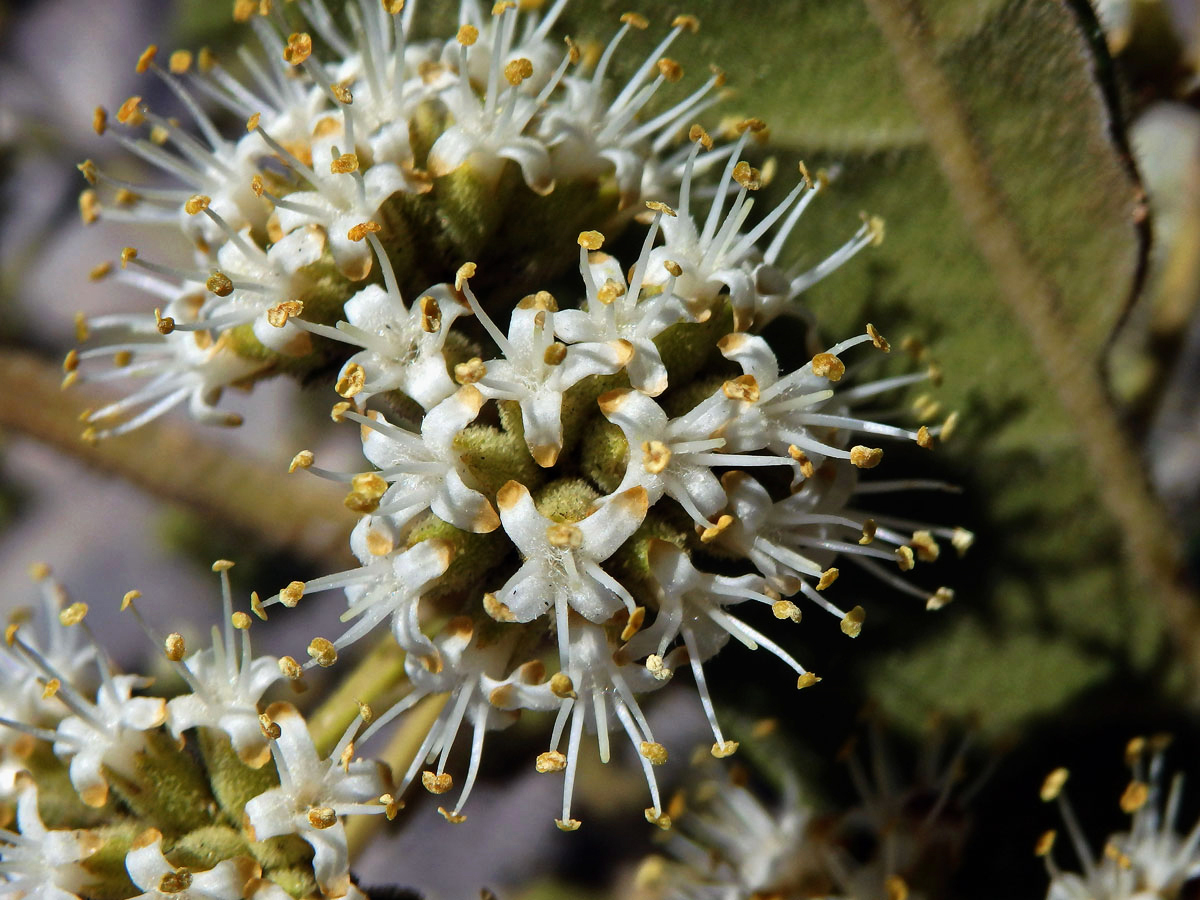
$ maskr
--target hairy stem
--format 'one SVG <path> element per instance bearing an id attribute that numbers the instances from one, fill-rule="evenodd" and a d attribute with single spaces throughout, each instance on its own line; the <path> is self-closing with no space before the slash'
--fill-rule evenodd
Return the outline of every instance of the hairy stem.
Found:
<path id="1" fill-rule="evenodd" d="M 287 549 L 309 559 L 343 560 L 352 518 L 342 505 L 342 491 L 315 478 L 288 476 L 285 460 L 273 463 L 247 458 L 200 436 L 196 429 L 160 422 L 152 423 L 136 433 L 90 445 L 81 440 L 80 412 L 100 404 L 100 393 L 81 386 L 64 393 L 56 387 L 62 375 L 53 364 L 28 353 L 0 351 L 0 384 L 4 384 L 5 398 L 0 404 L 0 429 L 35 439 L 95 469 L 125 479 L 153 496 L 180 504 L 230 530 L 256 536 L 273 549 Z"/>
<path id="2" fill-rule="evenodd" d="M 1093 473 L 1098 495 L 1121 529 L 1128 564 L 1162 606 L 1172 636 L 1191 669 L 1193 692 L 1200 692 L 1200 612 L 1194 595 L 1185 583 L 1181 543 L 1165 511 L 1146 479 L 1144 464 L 1126 436 L 1100 380 L 1097 365 L 1090 358 L 1063 312 L 1057 287 L 1036 264 L 1006 208 L 1005 200 L 972 134 L 967 117 L 937 59 L 920 0 L 864 0 L 893 53 L 910 102 L 924 124 L 928 140 L 978 248 L 996 277 L 1003 299 L 1028 336 L 1062 406 L 1076 428 L 1081 456 Z"/>

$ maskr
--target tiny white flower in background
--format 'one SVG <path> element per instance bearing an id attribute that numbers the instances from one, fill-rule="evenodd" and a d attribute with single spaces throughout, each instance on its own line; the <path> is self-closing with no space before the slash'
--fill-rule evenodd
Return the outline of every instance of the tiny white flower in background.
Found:
<path id="1" fill-rule="evenodd" d="M 350 886 L 347 840 L 341 817 L 350 814 L 373 814 L 387 812 L 387 801 L 379 802 L 388 791 L 388 778 L 383 765 L 370 761 L 353 759 L 353 737 L 360 724 L 356 718 L 328 758 L 320 758 L 309 734 L 306 722 L 296 709 L 288 704 L 275 704 L 267 709 L 266 718 L 277 731 L 270 742 L 281 784 L 247 801 L 245 811 L 255 841 L 286 834 L 296 834 L 310 844 L 314 850 L 313 871 L 323 892 L 334 897 L 344 895 Z"/>
<path id="2" fill-rule="evenodd" d="M 163 834 L 153 827 L 139 835 L 125 858 L 125 866 L 131 881 L 144 892 L 133 900 L 159 900 L 163 898 L 176 898 L 180 900 L 242 900 L 247 882 L 261 874 L 261 870 L 253 860 L 247 857 L 223 860 L 211 869 L 196 871 L 171 865 L 162 850 Z"/>

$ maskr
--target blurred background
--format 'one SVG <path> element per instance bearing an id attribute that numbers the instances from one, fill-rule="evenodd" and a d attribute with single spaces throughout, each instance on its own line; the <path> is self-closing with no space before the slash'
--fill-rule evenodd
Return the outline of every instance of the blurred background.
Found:
<path id="1" fill-rule="evenodd" d="M 948 560 L 935 577 L 957 589 L 959 601 L 933 619 L 864 582 L 872 624 L 853 648 L 815 630 L 791 642 L 827 683 L 797 698 L 785 673 L 733 649 L 711 667 L 740 735 L 775 730 L 751 762 L 769 792 L 794 771 L 816 804 L 853 804 L 857 795 L 836 750 L 861 731 L 864 712 L 888 732 L 900 770 L 937 728 L 971 738 L 970 772 L 985 777 L 964 817 L 960 867 L 943 886 L 950 896 L 1041 896 L 1046 881 L 1032 844 L 1057 818 L 1036 799 L 1041 778 L 1057 764 L 1073 767 L 1078 809 L 1095 846 L 1124 821 L 1116 802 L 1126 780 L 1121 748 L 1136 733 L 1168 731 L 1177 737 L 1169 761 L 1190 775 L 1183 822 L 1200 811 L 1200 729 L 1157 606 L 1119 562 L 1118 538 L 1082 475 L 1062 476 L 1072 432 L 1038 376 L 1024 377 L 1037 361 L 1005 318 L 898 88 L 886 77 L 887 53 L 856 1 L 790 0 L 745 10 L 737 27 L 706 27 L 690 54 L 722 62 L 736 91 L 727 110 L 767 117 L 781 166 L 800 155 L 842 173 L 805 222 L 797 259 L 838 242 L 860 207 L 885 214 L 890 235 L 881 252 L 814 292 L 810 305 L 830 336 L 857 330 L 862 317 L 925 342 L 945 372 L 944 401 L 964 414 L 962 433 L 934 463 L 915 449 L 904 461 L 915 475 L 950 479 L 964 490 L 921 508 L 922 517 L 975 530 L 979 540 L 965 561 Z M 330 469 L 358 467 L 357 434 L 327 427 L 332 390 L 273 380 L 231 403 L 252 424 L 228 431 L 202 430 L 177 415 L 93 450 L 76 441 L 82 398 L 58 392 L 61 359 L 74 342 L 74 314 L 145 310 L 147 300 L 87 274 L 130 244 L 159 259 L 178 251 L 169 229 L 142 231 L 80 222 L 76 164 L 88 157 L 139 182 L 158 178 L 92 130 L 92 109 L 141 92 L 153 106 L 171 104 L 160 85 L 135 76 L 134 62 L 144 46 L 222 48 L 242 39 L 224 4 L 193 0 L 6 0 L 0 3 L 0 544 L 0 602 L 7 613 L 33 600 L 28 565 L 41 560 L 82 600 L 118 661 L 143 665 L 151 650 L 116 612 L 121 595 L 137 587 L 161 630 L 205 630 L 220 606 L 212 559 L 231 558 L 239 598 L 352 565 L 339 492 L 285 471 L 297 449 L 314 449 Z M 1037 257 L 1061 284 L 1115 402 L 1167 512 L 1196 560 L 1200 520 L 1200 5 L 1192 0 L 1103 0 L 1100 4 L 965 0 L 938 4 L 937 37 L 946 67 L 963 73 L 964 96 Z M 361 883 L 409 886 L 434 899 L 473 898 L 484 885 L 504 896 L 621 896 L 653 830 L 641 822 L 641 780 L 630 762 L 584 770 L 579 793 L 586 829 L 563 841 L 551 822 L 560 786 L 532 772 L 545 723 L 520 723 L 513 738 L 492 739 L 468 821 L 452 831 L 425 801 L 404 812 L 358 863 Z M 650 703 L 650 720 L 678 751 L 662 777 L 668 785 L 685 781 L 688 747 L 705 742 L 706 729 L 692 690 L 681 684 Z M 314 602 L 255 628 L 259 649 L 295 654 L 331 615 Z M 603 34 L 621 9 L 601 2 L 568 12 L 568 25 Z M 657 21 L 684 10 L 671 2 L 632 3 Z M 687 6 L 706 22 L 716 14 L 711 0 Z"/>

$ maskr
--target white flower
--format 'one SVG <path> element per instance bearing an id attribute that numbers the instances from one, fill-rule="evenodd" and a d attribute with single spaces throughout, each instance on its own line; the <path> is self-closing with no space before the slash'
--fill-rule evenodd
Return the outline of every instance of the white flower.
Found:
<path id="1" fill-rule="evenodd" d="M 680 124 L 712 104 L 711 90 L 723 82 L 723 76 L 716 72 L 705 84 L 684 99 L 643 123 L 636 118 L 664 83 L 678 81 L 683 72 L 677 63 L 662 55 L 684 30 L 695 31 L 699 25 L 692 16 L 676 16 L 671 32 L 654 48 L 613 99 L 609 99 L 611 88 L 605 77 L 620 42 L 633 29 L 644 30 L 649 23 L 635 12 L 622 15 L 622 25 L 605 48 L 590 77 L 567 75 L 562 79 L 563 98 L 549 107 L 540 126 L 540 134 L 551 148 L 553 168 L 560 178 L 594 176 L 612 166 L 624 205 L 630 205 L 641 193 L 645 170 L 674 138 Z"/>
<path id="2" fill-rule="evenodd" d="M 623 340 L 567 347 L 554 341 L 554 318 L 557 308 L 552 297 L 544 292 L 523 299 L 512 312 L 507 338 L 483 311 L 464 277 L 459 284 L 474 312 L 504 355 L 485 363 L 486 372 L 477 383 L 480 391 L 489 399 L 510 400 L 520 404 L 525 441 L 535 461 L 542 467 L 553 466 L 562 448 L 563 441 L 561 413 L 564 393 L 587 377 L 615 373 L 628 363 L 633 354 L 632 346 Z"/>
<path id="3" fill-rule="evenodd" d="M 434 586 L 447 569 L 453 557 L 453 547 L 446 541 L 435 539 L 421 541 L 410 548 L 395 553 L 390 534 L 386 534 L 386 552 L 374 554 L 363 567 L 312 580 L 306 583 L 295 582 L 263 603 L 265 607 L 279 603 L 294 607 L 303 594 L 341 588 L 345 589 L 349 606 L 340 618 L 343 623 L 358 618 L 342 635 L 332 642 L 333 650 L 340 650 L 360 639 L 391 615 L 393 634 L 406 650 L 416 650 L 408 636 L 420 634 L 418 619 L 418 603 L 423 593 Z M 376 517 L 363 517 L 356 530 L 360 534 L 366 533 L 367 546 L 381 549 L 370 534 L 381 535 Z M 427 644 L 427 639 L 421 638 L 419 645 L 422 650 Z M 315 656 L 308 666 L 321 664 Z"/>
<path id="4" fill-rule="evenodd" d="M 659 609 L 654 621 L 632 637 L 622 651 L 623 657 L 635 659 L 650 655 L 646 667 L 657 679 L 664 680 L 671 675 L 668 650 L 678 637 L 682 640 L 715 741 L 712 751 L 715 756 L 728 756 L 737 748 L 736 743 L 726 741 L 718 724 L 701 663 L 716 655 L 731 635 L 752 650 L 763 647 L 795 671 L 799 688 L 807 687 L 820 680 L 764 634 L 728 613 L 724 607 L 751 600 L 771 606 L 776 618 L 799 621 L 800 612 L 793 604 L 769 595 L 763 579 L 756 575 L 726 576 L 709 574 L 697 570 L 686 553 L 669 543 L 657 540 L 650 543 L 648 554 L 651 571 L 659 588 Z"/>
<path id="5" fill-rule="evenodd" d="M 259 867 L 249 856 L 223 860 L 211 869 L 199 871 L 173 866 L 162 851 L 163 834 L 152 827 L 137 837 L 125 858 L 126 869 L 132 882 L 144 892 L 133 900 L 161 900 L 166 897 L 181 900 L 243 900 L 247 883 L 262 873 Z"/>
<path id="6" fill-rule="evenodd" d="M 58 694 L 75 714 L 64 719 L 57 728 L 53 750 L 56 755 L 69 762 L 70 781 L 86 805 L 102 807 L 108 799 L 108 780 L 104 772 L 106 768 L 125 777 L 135 777 L 138 757 L 145 748 L 145 732 L 163 724 L 166 718 L 166 701 L 160 698 L 132 697 L 132 689 L 149 686 L 150 680 L 136 675 L 109 675 L 106 663 L 100 663 L 102 682 L 93 704 L 88 702 L 67 685 L 60 686 Z"/>
<path id="7" fill-rule="evenodd" d="M 104 838 L 85 830 L 50 830 L 45 827 L 38 810 L 38 789 L 31 776 L 25 773 L 19 779 L 16 812 L 16 832 L 0 829 L 0 897 L 11 894 L 33 900 L 78 900 L 79 895 L 84 895 L 92 877 L 79 863 L 90 856 L 104 844 Z"/>
<path id="8" fill-rule="evenodd" d="M 670 420 L 655 401 L 637 391 L 617 390 L 602 395 L 598 401 L 603 414 L 623 431 L 629 447 L 627 469 L 617 493 L 635 486 L 645 487 L 651 505 L 665 494 L 678 502 L 698 526 L 706 528 L 712 524 L 710 519 L 727 504 L 726 494 L 712 468 L 723 466 L 790 465 L 790 458 L 717 453 L 726 444 L 723 437 L 715 437 L 728 423 L 729 405 L 722 396 L 710 397 L 682 416 Z"/>
<path id="9" fill-rule="evenodd" d="M 309 329 L 329 338 L 365 348 L 348 360 L 341 373 L 338 384 L 349 384 L 345 396 L 356 396 L 365 401 L 376 393 L 399 389 L 428 410 L 453 394 L 456 386 L 449 375 L 443 349 L 453 323 L 458 317 L 469 312 L 447 285 L 436 285 L 426 290 L 412 307 L 406 307 L 396 285 L 391 266 L 375 236 L 367 238 L 375 248 L 384 273 L 386 289 L 372 284 L 357 293 L 344 304 L 345 321 L 340 322 L 335 330 L 315 325 Z"/>
<path id="10" fill-rule="evenodd" d="M 493 16 L 500 20 L 492 25 L 492 45 L 483 97 L 477 97 L 469 77 L 462 76 L 470 71 L 468 49 L 479 37 L 478 27 L 465 23 L 459 30 L 459 78 L 457 84 L 444 91 L 440 97 L 451 113 L 454 123 L 439 136 L 429 151 L 428 168 L 434 176 L 444 176 L 469 163 L 474 174 L 492 183 L 498 179 L 506 160 L 517 163 L 529 188 L 539 194 L 549 194 L 555 187 L 548 150 L 542 141 L 525 133 L 531 121 L 541 110 L 571 58 L 569 52 L 556 72 L 534 98 L 520 87 L 537 72 L 532 61 L 524 56 L 507 61 L 517 17 L 514 3 L 497 3 L 493 9 Z"/>
<path id="11" fill-rule="evenodd" d="M 561 615 L 559 622 L 560 657 L 567 662 L 561 673 L 539 688 L 544 695 L 558 697 L 560 701 L 549 750 L 538 757 L 537 770 L 546 773 L 565 770 L 562 815 L 555 823 L 564 831 L 575 831 L 581 823 L 571 816 L 573 793 L 585 725 L 596 732 L 601 763 L 607 763 L 610 758 L 610 728 L 615 722 L 626 735 L 638 756 L 653 804 L 644 811 L 648 820 L 666 830 L 671 824 L 661 800 L 653 768 L 667 760 L 667 749 L 656 741 L 636 698 L 665 684 L 641 666 L 624 665 L 616 659 L 605 627 Z M 559 750 L 569 724 L 564 753 Z"/>
<path id="12" fill-rule="evenodd" d="M 657 294 L 643 292 L 643 280 L 646 274 L 647 259 L 665 209 L 661 204 L 649 204 L 657 211 L 628 284 L 616 258 L 596 252 L 589 258 L 588 250 L 599 246 L 601 236 L 594 231 L 580 234 L 580 270 L 586 287 L 586 299 L 584 308 L 564 310 L 555 315 L 554 330 L 566 343 L 582 347 L 623 341 L 631 347 L 633 354 L 624 367 L 633 386 L 647 395 L 658 396 L 668 387 L 668 374 L 654 340 L 667 328 L 686 319 L 682 306 L 673 292 L 673 275 Z M 667 270 L 671 268 L 669 260 L 663 263 Z"/>
<path id="13" fill-rule="evenodd" d="M 221 572 L 224 619 L 224 635 L 215 625 L 212 629 L 212 646 L 177 662 L 177 668 L 192 691 L 167 701 L 167 726 L 176 739 L 186 730 L 202 726 L 225 732 L 242 761 L 257 769 L 270 760 L 270 750 L 260 728 L 258 704 L 266 690 L 282 676 L 275 657 L 253 657 L 248 630 L 249 620 L 243 612 L 234 617 L 226 564 L 218 563 L 215 567 Z"/>
<path id="14" fill-rule="evenodd" d="M 466 385 L 429 411 L 422 420 L 419 435 L 390 424 L 381 414 L 373 413 L 370 418 L 347 412 L 345 417 L 364 425 L 363 452 L 367 459 L 379 468 L 378 476 L 391 485 L 380 501 L 376 514 L 388 516 L 397 528 L 401 528 L 419 514 L 430 508 L 440 518 L 461 529 L 476 533 L 487 533 L 496 529 L 501 522 L 487 498 L 467 482 L 475 480 L 462 461 L 454 442 L 461 431 L 477 417 L 485 401 L 479 390 L 471 385 Z"/>
<path id="15" fill-rule="evenodd" d="M 242 324 L 252 324 L 255 337 L 268 349 L 288 355 L 301 355 L 311 350 L 311 340 L 296 327 L 293 317 L 303 310 L 298 300 L 308 283 L 301 271 L 321 259 L 326 245 L 325 234 L 315 225 L 284 235 L 264 252 L 254 241 L 248 229 L 232 235 L 217 253 L 217 266 L 230 291 L 225 297 L 215 296 L 205 304 L 201 320 L 188 327 L 224 331 Z"/>
<path id="16" fill-rule="evenodd" d="M 627 589 L 600 566 L 634 533 L 645 517 L 649 504 L 645 488 L 635 487 L 597 506 L 586 517 L 575 523 L 557 522 L 540 514 L 527 487 L 511 480 L 498 491 L 497 502 L 505 531 L 525 562 L 495 595 L 507 621 L 528 622 L 553 609 L 558 623 L 560 643 L 565 640 L 568 608 L 592 622 L 603 622 L 624 606 L 632 613 L 637 604 Z"/>
<path id="17" fill-rule="evenodd" d="M 129 334 L 129 340 L 101 345 L 68 355 L 66 367 L 83 382 L 104 382 L 127 378 L 146 379 L 145 383 L 124 398 L 87 413 L 85 437 L 92 439 L 126 434 L 186 403 L 191 416 L 204 424 L 237 425 L 243 421 L 239 415 L 218 410 L 215 406 L 225 388 L 248 379 L 262 369 L 264 363 L 239 356 L 233 349 L 228 331 L 215 338 L 209 330 L 175 330 L 175 323 L 197 323 L 197 308 L 203 301 L 193 292 L 176 292 L 164 310 L 154 317 L 139 315 L 116 315 L 97 318 L 88 324 L 95 329 L 122 328 Z M 101 357 L 116 357 L 118 367 L 99 373 L 77 373 L 78 363 Z M 124 419 L 109 427 L 97 428 L 102 422 Z"/>
<path id="18" fill-rule="evenodd" d="M 445 771 L 449 753 L 464 722 L 469 722 L 473 733 L 467 773 L 460 795 L 451 810 L 439 806 L 439 811 L 449 822 L 460 823 L 466 819 L 462 811 L 477 779 L 486 731 L 503 729 L 516 721 L 518 709 L 553 709 L 558 701 L 531 687 L 542 679 L 545 667 L 537 660 L 520 665 L 506 676 L 517 634 L 510 630 L 497 638 L 482 637 L 474 623 L 467 617 L 456 617 L 433 640 L 422 647 L 410 640 L 401 642 L 409 652 L 404 667 L 414 690 L 376 720 L 363 734 L 364 742 L 396 717 L 435 693 L 449 694 L 398 787 L 397 795 L 403 792 L 425 765 L 437 760 L 436 769 L 422 772 L 422 782 L 428 791 L 440 795 L 453 787 L 453 778 Z"/>
<path id="19" fill-rule="evenodd" d="M 387 791 L 388 779 L 383 765 L 365 760 L 353 760 L 352 738 L 360 722 L 354 721 L 328 759 L 319 758 L 302 715 L 290 704 L 274 704 L 267 710 L 266 716 L 279 730 L 270 744 L 281 784 L 246 802 L 245 811 L 252 833 L 252 840 L 261 840 L 285 834 L 296 834 L 310 844 L 314 851 L 313 869 L 318 884 L 324 893 L 333 897 L 343 896 L 350 887 L 347 839 L 341 815 L 384 813 L 387 807 L 378 801 Z"/>
<path id="20" fill-rule="evenodd" d="M 750 451 L 766 448 L 781 456 L 789 455 L 803 466 L 805 459 L 818 466 L 828 457 L 849 461 L 858 468 L 872 468 L 881 460 L 883 451 L 858 445 L 848 450 L 823 436 L 829 433 L 861 433 L 920 442 L 929 447 L 937 428 L 916 432 L 844 414 L 847 404 L 911 381 L 906 375 L 903 382 L 887 380 L 837 392 L 832 386 L 846 373 L 839 354 L 852 347 L 869 342 L 880 345 L 879 335 L 869 333 L 842 341 L 793 372 L 781 377 L 774 352 L 762 337 L 734 331 L 717 342 L 722 355 L 740 365 L 745 374 L 724 384 L 719 391 L 733 403 L 729 424 L 722 433 L 729 451 Z"/>

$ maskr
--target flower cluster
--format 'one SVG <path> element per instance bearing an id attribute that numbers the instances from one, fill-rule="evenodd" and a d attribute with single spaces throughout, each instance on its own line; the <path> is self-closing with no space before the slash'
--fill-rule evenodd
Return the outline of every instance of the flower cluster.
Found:
<path id="1" fill-rule="evenodd" d="M 579 74 L 580 48 L 555 43 L 550 33 L 567 0 L 538 15 L 520 15 L 515 2 L 498 2 L 487 15 L 473 2 L 463 2 L 457 36 L 448 40 L 412 40 L 415 4 L 353 0 L 340 27 L 322 0 L 301 5 L 310 31 L 300 30 L 273 4 L 239 3 L 234 16 L 252 24 L 263 54 L 239 51 L 242 79 L 210 52 L 176 51 L 163 66 L 153 45 L 138 60 L 137 71 L 155 75 L 186 109 L 200 136 L 133 96 L 119 106 L 115 129 L 105 108 L 96 108 L 95 128 L 178 182 L 178 187 L 142 187 L 111 175 L 90 159 L 79 166 L 91 187 L 80 198 L 85 223 L 104 219 L 151 224 L 178 223 L 196 251 L 184 266 L 145 260 L 132 246 L 123 249 L 119 270 L 106 262 L 92 272 L 98 278 L 114 275 L 156 298 L 155 316 L 115 315 L 78 323 L 81 339 L 100 338 L 67 359 L 68 380 L 140 379 L 142 385 L 123 399 L 90 412 L 88 438 L 127 433 L 185 402 L 195 418 L 218 424 L 240 424 L 239 416 L 215 408 L 224 387 L 247 384 L 272 372 L 312 373 L 328 363 L 332 350 L 313 334 L 357 342 L 378 370 L 370 391 L 401 389 L 428 407 L 445 397 L 449 379 L 431 362 L 444 348 L 454 303 L 437 289 L 406 307 L 393 276 L 364 286 L 373 269 L 373 252 L 390 256 L 406 295 L 425 287 L 469 257 L 503 259 L 509 220 L 531 222 L 520 245 L 561 247 L 584 222 L 621 227 L 642 195 L 656 196 L 676 179 L 681 160 L 663 152 L 682 122 L 712 103 L 719 72 L 682 100 L 644 122 L 637 116 L 683 70 L 664 54 L 681 34 L 698 28 L 695 18 L 680 16 L 654 51 L 624 84 L 613 84 L 607 69 L 627 34 L 650 24 L 640 15 L 627 14 L 589 75 Z M 225 137 L 208 108 L 247 123 L 241 138 Z M 115 360 L 113 369 L 96 368 L 102 358 Z M 318 43 L 330 49 L 325 60 L 313 49 Z"/>
<path id="2" fill-rule="evenodd" d="M 1043 783 L 1040 796 L 1044 802 L 1056 802 L 1083 872 L 1064 871 L 1054 861 L 1055 830 L 1045 832 L 1037 842 L 1036 853 L 1044 859 L 1051 881 L 1047 895 L 1048 900 L 1126 900 L 1147 897 L 1175 898 L 1184 897 L 1200 871 L 1200 821 L 1183 835 L 1177 829 L 1183 786 L 1182 774 L 1177 774 L 1167 782 L 1164 755 L 1169 739 L 1159 736 L 1130 740 L 1124 755 L 1133 777 L 1119 799 L 1121 810 L 1132 818 L 1128 831 L 1112 835 L 1105 843 L 1099 860 L 1090 848 L 1064 790 L 1069 771 L 1056 768 Z"/>
<path id="3" fill-rule="evenodd" d="M 44 566 L 34 568 L 44 592 L 37 622 L 9 625 L 0 659 L 8 686 L 0 729 L 0 807 L 7 830 L 0 830 L 0 893 L 46 898 L 191 896 L 208 900 L 282 900 L 289 896 L 361 896 L 351 882 L 343 815 L 396 812 L 387 771 L 378 764 L 355 758 L 353 739 L 371 713 L 366 709 L 327 756 L 320 756 L 302 716 L 287 702 L 262 706 L 263 695 L 282 676 L 276 659 L 251 654 L 248 614 L 233 611 L 225 560 L 213 565 L 223 579 L 224 628 L 213 628 L 212 647 L 189 653 L 178 632 L 159 639 L 141 617 L 133 590 L 121 601 L 163 651 L 185 689 L 169 699 L 141 694 L 153 679 L 118 672 L 88 631 L 86 603 L 70 602 Z"/>
<path id="4" fill-rule="evenodd" d="M 311 640 L 307 663 L 279 662 L 292 680 L 315 666 L 331 668 L 347 648 L 376 631 L 405 650 L 406 694 L 362 733 L 365 740 L 429 695 L 449 696 L 396 791 L 418 780 L 436 795 L 453 788 L 448 756 L 466 722 L 472 734 L 466 778 L 444 817 L 459 823 L 478 774 L 485 736 L 525 710 L 552 714 L 555 724 L 536 770 L 564 775 L 560 828 L 578 829 L 571 803 L 585 729 L 596 733 L 601 760 L 609 760 L 611 730 L 627 738 L 646 776 L 649 821 L 670 827 L 654 769 L 668 758 L 641 707 L 641 698 L 689 669 L 713 732 L 715 757 L 737 750 L 719 725 L 703 666 L 731 639 L 777 656 L 803 689 L 821 680 L 741 611 L 763 604 L 777 620 L 799 623 L 804 602 L 835 615 L 845 636 L 858 636 L 866 610 L 833 600 L 842 557 L 937 609 L 954 593 L 916 587 L 898 575 L 939 557 L 940 538 L 965 551 L 970 533 L 871 515 L 856 505 L 858 495 L 936 483 L 858 480 L 884 459 L 877 438 L 930 448 L 953 427 L 953 417 L 908 428 L 884 423 L 861 408 L 882 395 L 936 376 L 933 370 L 871 378 L 872 361 L 891 349 L 875 327 L 827 347 L 807 328 L 802 363 L 782 363 L 767 326 L 798 307 L 804 291 L 883 237 L 883 222 L 867 216 L 841 247 L 809 270 L 790 270 L 783 253 L 805 209 L 829 183 L 800 166 L 797 182 L 762 216 L 751 212 L 770 178 L 743 157 L 766 125 L 752 118 L 723 130 L 721 146 L 693 118 L 715 100 L 719 71 L 664 111 L 642 115 L 662 87 L 683 75 L 667 48 L 699 23 L 682 15 L 625 82 L 608 77 L 625 36 L 649 23 L 631 13 L 587 67 L 578 46 L 549 37 L 567 0 L 535 13 L 498 1 L 488 15 L 466 0 L 452 40 L 413 41 L 414 7 L 395 0 L 348 2 L 341 23 L 317 0 L 297 4 L 304 27 L 270 3 L 238 2 L 268 57 L 240 54 L 250 79 L 241 81 L 209 54 L 174 53 L 163 69 L 152 47 L 138 60 L 188 107 L 202 140 L 132 97 L 115 117 L 126 129 L 149 128 L 149 138 L 117 137 L 126 147 L 180 179 L 181 189 L 144 192 L 86 162 L 88 180 L 115 191 L 114 206 L 85 191 L 84 217 L 179 221 L 196 249 L 191 267 L 165 267 L 126 247 L 116 274 L 162 298 L 154 317 L 118 316 L 81 323 L 82 331 L 126 327 L 129 339 L 70 354 L 67 378 L 150 377 L 135 393 L 89 414 L 89 438 L 124 433 L 184 401 L 205 421 L 229 421 L 214 405 L 221 389 L 277 371 L 310 377 L 339 364 L 333 420 L 358 425 L 370 471 L 342 474 L 319 467 L 312 451 L 297 452 L 290 467 L 348 483 L 345 505 L 362 515 L 349 540 L 359 567 L 286 587 L 254 609 L 258 613 L 333 589 L 345 591 L 344 632 Z M 295 788 L 285 771 L 325 784 L 295 715 L 270 714 L 280 786 L 245 806 L 256 834 L 298 833 L 314 847 L 317 884 L 330 893 L 345 856 L 334 826 L 343 788 Z M 251 727 L 257 679 L 246 660 L 236 686 L 195 692 L 184 720 L 227 731 L 245 761 L 265 761 L 267 751 Z M 246 121 L 246 134 L 229 141 L 199 105 L 203 97 Z M 117 368 L 95 374 L 85 362 L 112 355 Z"/>
<path id="5" fill-rule="evenodd" d="M 818 897 L 882 900 L 939 896 L 964 838 L 962 807 L 971 788 L 961 784 L 966 742 L 946 756 L 940 740 L 926 743 L 915 775 L 901 775 L 878 733 L 872 733 L 868 758 L 862 760 L 851 743 L 846 759 L 860 802 L 834 815 L 822 814 L 803 792 L 790 772 L 785 775 L 782 795 L 776 809 L 767 808 L 752 788 L 745 770 L 731 776 L 709 772 L 671 802 L 679 826 L 664 843 L 663 852 L 645 859 L 637 874 L 636 896 L 642 900 L 751 900 L 758 897 L 791 898 Z"/>

